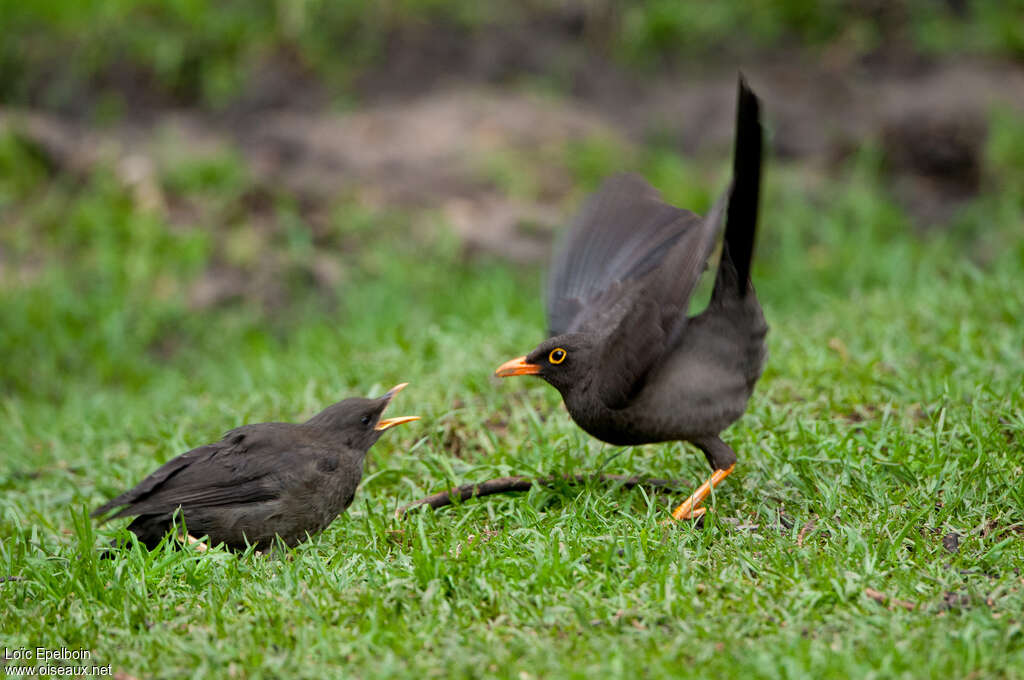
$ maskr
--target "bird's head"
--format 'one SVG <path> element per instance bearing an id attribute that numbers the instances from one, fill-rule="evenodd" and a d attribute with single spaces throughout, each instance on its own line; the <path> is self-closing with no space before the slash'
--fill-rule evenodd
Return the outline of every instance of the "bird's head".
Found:
<path id="1" fill-rule="evenodd" d="M 521 375 L 535 375 L 543 379 L 556 388 L 564 396 L 571 390 L 584 384 L 597 362 L 595 356 L 596 346 L 582 334 L 571 333 L 548 338 L 527 355 L 513 359 L 499 366 L 494 375 L 500 377 L 509 377 Z"/>
<path id="2" fill-rule="evenodd" d="M 391 401 L 408 383 L 401 383 L 377 399 L 355 398 L 346 399 L 330 406 L 311 418 L 306 424 L 329 432 L 348 446 L 357 450 L 366 451 L 376 442 L 383 432 L 395 426 L 417 420 L 420 416 L 403 416 L 384 419 L 382 415 Z"/>

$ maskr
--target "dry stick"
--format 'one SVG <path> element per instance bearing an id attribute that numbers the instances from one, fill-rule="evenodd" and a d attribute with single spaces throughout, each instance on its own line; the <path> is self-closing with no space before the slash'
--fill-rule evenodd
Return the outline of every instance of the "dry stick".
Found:
<path id="1" fill-rule="evenodd" d="M 676 489 L 691 486 L 683 480 L 659 479 L 620 475 L 591 473 L 589 474 L 562 475 L 534 478 L 522 476 L 502 477 L 478 483 L 465 484 L 445 491 L 430 495 L 397 508 L 394 516 L 399 519 L 413 508 L 425 505 L 435 509 L 476 497 L 516 491 L 527 491 L 532 485 L 549 486 L 559 483 L 580 484 L 594 480 L 619 483 L 627 489 L 639 486 Z"/>

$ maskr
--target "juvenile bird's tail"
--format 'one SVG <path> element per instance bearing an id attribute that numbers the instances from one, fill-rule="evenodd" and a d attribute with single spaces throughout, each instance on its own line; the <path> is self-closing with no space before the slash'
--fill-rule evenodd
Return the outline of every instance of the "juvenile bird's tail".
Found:
<path id="1" fill-rule="evenodd" d="M 738 84 L 738 97 L 732 186 L 728 200 L 722 257 L 716 279 L 713 298 L 728 292 L 744 297 L 747 291 L 757 224 L 761 174 L 763 137 L 759 111 L 761 103 L 741 75 Z"/>

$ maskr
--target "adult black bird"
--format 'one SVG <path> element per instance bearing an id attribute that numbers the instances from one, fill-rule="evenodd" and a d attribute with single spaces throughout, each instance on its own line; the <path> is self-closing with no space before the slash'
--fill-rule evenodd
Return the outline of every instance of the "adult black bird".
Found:
<path id="1" fill-rule="evenodd" d="M 714 474 L 672 514 L 675 519 L 696 518 L 706 510 L 698 505 L 733 470 L 736 454 L 718 435 L 742 415 L 764 365 L 767 325 L 749 277 L 757 221 L 763 138 L 757 96 L 739 78 L 733 184 L 705 218 L 665 203 L 646 181 L 634 175 L 612 176 L 586 204 L 554 259 L 547 294 L 548 339 L 527 355 L 499 366 L 496 376 L 537 375 L 558 389 L 573 420 L 591 435 L 614 445 L 633 445 L 676 440 L 689 441 L 703 451 Z M 725 230 L 721 258 L 708 308 L 696 316 L 687 316 L 690 299 L 725 220 Z"/>
<path id="2" fill-rule="evenodd" d="M 132 489 L 94 510 L 94 518 L 120 506 L 121 510 L 109 517 L 136 516 L 127 528 L 152 550 L 173 526 L 179 509 L 191 543 L 196 541 L 192 536 L 207 536 L 213 545 L 222 543 L 232 550 L 242 550 L 249 544 L 265 548 L 272 545 L 276 535 L 291 547 L 322 530 L 350 505 L 361 478 L 366 453 L 386 429 L 418 419 L 418 415 L 384 419 L 380 418 L 393 397 L 407 385 L 402 382 L 378 399 L 351 398 L 331 405 L 302 424 L 274 422 L 245 425 L 229 431 L 219 442 L 198 447 L 167 462 Z"/>

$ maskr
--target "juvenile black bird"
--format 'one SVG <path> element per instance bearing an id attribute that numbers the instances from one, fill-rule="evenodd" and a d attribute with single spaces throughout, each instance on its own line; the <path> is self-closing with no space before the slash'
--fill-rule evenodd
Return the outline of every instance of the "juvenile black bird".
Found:
<path id="1" fill-rule="evenodd" d="M 496 376 L 537 375 L 558 389 L 573 420 L 592 436 L 619 446 L 678 440 L 689 441 L 703 451 L 714 472 L 708 481 L 672 513 L 675 519 L 696 518 L 706 511 L 698 505 L 733 470 L 736 454 L 718 435 L 742 415 L 764 365 L 767 325 L 749 277 L 758 213 L 762 149 L 759 100 L 740 77 L 739 84 L 732 186 L 705 217 L 666 204 L 645 180 L 631 175 L 613 177 L 586 203 L 553 262 L 547 293 L 548 339 L 527 355 L 499 366 Z M 725 232 L 721 258 L 708 308 L 696 316 L 687 316 L 690 299 L 725 220 Z"/>
<path id="2" fill-rule="evenodd" d="M 393 397 L 407 385 L 403 382 L 378 399 L 351 398 L 331 405 L 302 424 L 273 422 L 245 425 L 227 432 L 219 442 L 201 446 L 170 460 L 133 488 L 94 510 L 94 518 L 118 507 L 123 508 L 106 519 L 135 515 L 128 528 L 151 550 L 173 526 L 178 508 L 192 543 L 196 541 L 192 536 L 208 536 L 212 545 L 223 543 L 232 550 L 243 550 L 247 544 L 268 548 L 278 536 L 291 547 L 325 528 L 350 505 L 362 475 L 365 454 L 386 429 L 418 419 L 418 415 L 384 419 L 380 418 Z"/>

